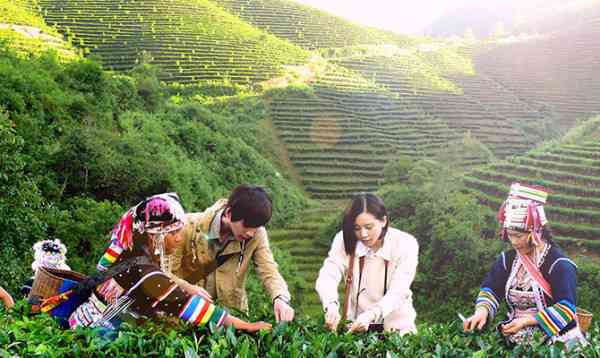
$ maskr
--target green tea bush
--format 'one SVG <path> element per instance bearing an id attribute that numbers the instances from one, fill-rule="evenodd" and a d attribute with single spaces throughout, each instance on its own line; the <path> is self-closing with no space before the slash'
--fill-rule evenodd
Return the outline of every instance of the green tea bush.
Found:
<path id="1" fill-rule="evenodd" d="M 395 334 L 334 334 L 324 329 L 322 320 L 297 319 L 293 323 L 276 325 L 271 333 L 263 331 L 255 334 L 236 333 L 232 330 L 216 330 L 196 329 L 184 325 L 169 326 L 164 323 L 148 322 L 142 328 L 124 327 L 113 342 L 99 337 L 92 329 L 80 329 L 73 331 L 61 330 L 53 320 L 45 314 L 33 317 L 27 316 L 28 308 L 21 301 L 12 312 L 6 312 L 0 307 L 0 353 L 4 356 L 83 357 L 93 356 L 106 357 L 142 356 L 153 357 L 350 357 L 364 356 L 373 357 L 412 357 L 416 356 L 435 357 L 553 357 L 573 356 L 563 351 L 561 343 L 549 347 L 540 342 L 527 346 L 508 347 L 497 333 L 488 330 L 481 333 L 464 334 L 457 320 L 442 324 L 418 325 L 418 334 L 402 336 Z M 579 352 L 583 357 L 600 357 L 600 325 L 596 324 L 592 327 L 590 344 Z"/>

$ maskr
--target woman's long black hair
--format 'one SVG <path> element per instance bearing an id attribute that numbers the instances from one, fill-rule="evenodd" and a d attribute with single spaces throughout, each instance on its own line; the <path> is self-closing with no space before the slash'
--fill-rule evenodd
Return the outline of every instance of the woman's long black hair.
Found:
<path id="1" fill-rule="evenodd" d="M 351 203 L 344 213 L 342 223 L 342 227 L 345 251 L 349 255 L 354 254 L 356 248 L 357 240 L 356 234 L 354 228 L 356 219 L 361 213 L 366 212 L 372 215 L 377 219 L 382 221 L 387 217 L 386 225 L 383 228 L 379 239 L 382 239 L 385 235 L 389 226 L 389 217 L 383 201 L 376 195 L 369 193 L 361 193 L 353 196 Z"/>

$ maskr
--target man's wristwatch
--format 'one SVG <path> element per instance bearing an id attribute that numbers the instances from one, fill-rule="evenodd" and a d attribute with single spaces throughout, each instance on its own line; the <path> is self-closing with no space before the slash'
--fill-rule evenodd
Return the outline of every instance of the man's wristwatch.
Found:
<path id="1" fill-rule="evenodd" d="M 274 301 L 278 299 L 280 300 L 287 304 L 287 305 L 291 307 L 291 304 L 290 299 L 283 295 L 277 295 L 273 300 L 273 304 L 276 302 Z"/>

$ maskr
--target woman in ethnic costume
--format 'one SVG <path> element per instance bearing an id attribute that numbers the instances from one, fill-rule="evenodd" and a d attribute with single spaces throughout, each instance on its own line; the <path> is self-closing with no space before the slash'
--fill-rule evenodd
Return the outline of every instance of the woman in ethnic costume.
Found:
<path id="1" fill-rule="evenodd" d="M 561 341 L 571 345 L 585 341 L 576 321 L 576 266 L 552 241 L 543 207 L 547 198 L 547 192 L 542 189 L 513 183 L 508 197 L 499 210 L 498 217 L 502 230 L 502 237 L 511 243 L 513 249 L 502 253 L 497 259 L 481 286 L 481 290 L 477 299 L 475 313 L 464 321 L 464 331 L 481 330 L 488 323 L 492 321 L 501 301 L 506 298 L 509 309 L 508 319 L 500 323 L 497 328 L 511 343 L 519 344 L 531 342 L 534 332 L 540 331 L 545 334 L 549 342 Z"/>
<path id="2" fill-rule="evenodd" d="M 120 220 L 114 227 L 111 236 L 109 246 L 97 264 L 97 270 L 100 272 L 105 272 L 117 261 L 130 257 L 134 252 L 138 252 L 146 240 L 144 233 L 150 234 L 169 235 L 169 233 L 182 230 L 185 222 L 185 213 L 179 203 L 179 199 L 176 193 L 166 193 L 155 195 L 143 201 L 132 207 L 126 212 L 122 216 Z M 192 295 L 196 294 L 201 296 L 212 303 L 212 298 L 208 292 L 199 286 L 191 284 L 172 273 L 172 255 L 165 255 L 158 246 L 157 251 L 161 258 L 161 270 L 165 273 L 184 290 Z M 160 199 L 169 205 L 174 211 L 160 221 L 159 229 L 148 219 L 146 211 L 147 203 L 155 199 Z"/>
<path id="3" fill-rule="evenodd" d="M 383 202 L 379 197 L 369 193 L 355 195 L 343 218 L 343 229 L 335 237 L 328 255 L 323 264 L 316 283 L 316 288 L 325 312 L 325 324 L 328 329 L 335 331 L 340 321 L 348 318 L 353 321 L 349 326 L 349 332 L 359 332 L 377 328 L 387 331 L 395 331 L 401 334 L 416 333 L 415 319 L 416 313 L 412 301 L 412 292 L 410 287 L 415 276 L 418 260 L 418 243 L 412 235 L 389 226 L 389 218 Z M 344 298 L 342 316 L 340 316 L 340 305 L 338 297 L 338 286 L 344 275 L 346 279 L 346 294 Z"/>
<path id="4" fill-rule="evenodd" d="M 78 307 L 69 318 L 69 327 L 97 327 L 111 331 L 118 329 L 124 318 L 138 319 L 155 316 L 178 317 L 182 320 L 201 327 L 211 322 L 217 326 L 232 325 L 237 329 L 252 331 L 263 329 L 270 329 L 271 325 L 263 322 L 249 323 L 230 315 L 223 309 L 214 305 L 207 299 L 199 295 L 191 294 L 181 288 L 166 274 L 169 270 L 169 256 L 182 242 L 181 230 L 184 224 L 184 211 L 176 194 L 170 193 L 153 196 L 143 201 L 128 211 L 116 227 L 111 245 L 100 262 L 98 268 L 106 273 L 99 280 L 89 299 Z"/>

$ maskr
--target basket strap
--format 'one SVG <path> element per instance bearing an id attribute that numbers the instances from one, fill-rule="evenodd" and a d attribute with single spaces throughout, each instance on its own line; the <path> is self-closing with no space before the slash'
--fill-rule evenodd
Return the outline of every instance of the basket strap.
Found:
<path id="1" fill-rule="evenodd" d="M 349 306 L 350 291 L 352 284 L 353 278 L 354 258 L 354 254 L 353 254 L 349 256 L 349 261 L 348 270 L 346 276 L 345 292 L 344 299 L 344 304 L 342 318 L 342 323 L 346 320 L 348 312 Z"/>

